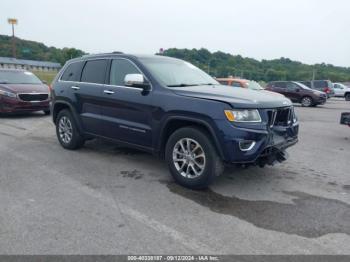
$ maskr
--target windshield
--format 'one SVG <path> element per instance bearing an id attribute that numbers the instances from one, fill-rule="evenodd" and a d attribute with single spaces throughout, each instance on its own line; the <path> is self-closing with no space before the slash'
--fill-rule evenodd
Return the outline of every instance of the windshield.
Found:
<path id="1" fill-rule="evenodd" d="M 33 73 L 25 71 L 0 71 L 0 83 L 5 84 L 42 84 L 42 83 L 39 78 L 34 75 Z"/>
<path id="2" fill-rule="evenodd" d="M 309 90 L 314 90 L 310 88 L 304 84 L 299 82 L 295 83 L 304 89 Z"/>
<path id="3" fill-rule="evenodd" d="M 246 84 L 248 88 L 248 89 L 257 90 L 262 90 L 265 88 L 262 88 L 260 84 L 258 82 L 254 81 L 250 81 Z"/>
<path id="4" fill-rule="evenodd" d="M 153 57 L 149 58 L 140 58 L 140 60 L 158 81 L 165 85 L 169 87 L 182 87 L 200 85 L 216 85 L 220 84 L 210 76 L 198 68 L 191 64 L 187 62 L 181 60 L 165 57 Z"/>

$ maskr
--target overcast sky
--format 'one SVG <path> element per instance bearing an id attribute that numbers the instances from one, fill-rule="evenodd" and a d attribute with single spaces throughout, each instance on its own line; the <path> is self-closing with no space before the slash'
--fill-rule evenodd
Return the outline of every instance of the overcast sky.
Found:
<path id="1" fill-rule="evenodd" d="M 323 62 L 350 67 L 350 0 L 200 0 L 0 0 L 0 34 L 12 34 L 7 21 L 8 16 L 18 18 L 19 22 L 16 31 L 17 37 L 42 42 L 49 46 L 78 48 L 90 53 L 113 51 L 121 51 L 131 53 L 153 54 L 161 48 L 206 48 L 213 52 L 218 50 L 257 59 L 269 59 L 285 57 L 311 64 Z"/>

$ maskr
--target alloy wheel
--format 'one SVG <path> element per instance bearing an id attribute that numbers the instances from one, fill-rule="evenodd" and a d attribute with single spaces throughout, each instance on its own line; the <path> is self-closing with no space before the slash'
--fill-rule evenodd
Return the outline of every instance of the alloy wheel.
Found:
<path id="1" fill-rule="evenodd" d="M 203 172 L 205 168 L 206 158 L 205 153 L 201 145 L 196 141 L 190 138 L 181 138 L 175 145 L 173 149 L 173 162 L 176 169 L 183 177 L 190 178 L 196 178 L 200 176 Z"/>
<path id="2" fill-rule="evenodd" d="M 60 138 L 65 144 L 69 144 L 71 142 L 73 135 L 73 131 L 72 124 L 70 120 L 70 119 L 65 116 L 64 116 L 59 120 L 59 124 L 58 129 Z"/>

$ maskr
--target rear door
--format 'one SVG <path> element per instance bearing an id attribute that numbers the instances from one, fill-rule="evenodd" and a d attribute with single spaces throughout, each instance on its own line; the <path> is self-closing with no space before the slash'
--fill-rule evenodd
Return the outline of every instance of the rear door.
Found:
<path id="1" fill-rule="evenodd" d="M 152 144 L 152 90 L 148 92 L 144 92 L 143 89 L 134 87 L 127 87 L 124 83 L 124 79 L 127 74 L 142 74 L 142 72 L 131 60 L 124 58 L 116 58 L 111 61 L 108 80 L 107 79 L 108 85 L 104 86 L 102 113 L 103 115 L 103 136 L 140 146 L 150 148 Z"/>
<path id="2" fill-rule="evenodd" d="M 75 84 L 75 87 L 72 87 L 75 93 L 76 98 L 79 112 L 81 116 L 83 126 L 85 132 L 98 135 L 101 135 L 102 129 L 102 120 L 101 109 L 103 106 L 103 93 L 106 76 L 107 68 L 109 60 L 105 59 L 98 59 L 94 60 L 89 60 L 85 62 L 82 72 L 81 77 L 81 81 Z"/>

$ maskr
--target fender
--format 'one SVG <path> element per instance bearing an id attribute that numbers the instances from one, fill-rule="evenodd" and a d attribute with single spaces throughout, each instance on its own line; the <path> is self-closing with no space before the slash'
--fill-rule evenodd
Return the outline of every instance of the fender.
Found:
<path id="1" fill-rule="evenodd" d="M 56 100 L 52 106 L 52 119 L 55 125 L 56 123 L 56 119 L 58 112 L 56 112 L 57 105 L 63 104 L 68 107 L 72 114 L 78 126 L 78 129 L 81 134 L 85 133 L 84 132 L 84 129 L 82 128 L 82 124 L 80 120 L 79 115 L 75 109 L 70 103 L 63 100 Z"/>
<path id="2" fill-rule="evenodd" d="M 161 152 L 162 148 L 163 147 L 162 142 L 164 139 L 166 129 L 165 128 L 169 123 L 170 122 L 174 120 L 182 120 L 199 124 L 203 126 L 207 129 L 214 140 L 214 144 L 221 158 L 224 159 L 224 154 L 222 150 L 222 148 L 214 130 L 212 126 L 206 121 L 205 120 L 191 117 L 183 116 L 169 116 L 165 121 L 161 128 L 161 132 L 160 137 L 161 138 L 156 147 L 158 148 L 159 152 Z"/>

